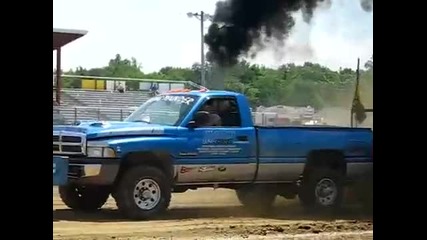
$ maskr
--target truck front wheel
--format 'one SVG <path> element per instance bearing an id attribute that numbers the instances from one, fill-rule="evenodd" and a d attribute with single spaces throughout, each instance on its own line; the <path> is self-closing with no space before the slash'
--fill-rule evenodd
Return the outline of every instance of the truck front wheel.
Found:
<path id="1" fill-rule="evenodd" d="M 118 209 L 123 213 L 125 217 L 132 219 L 140 220 L 153 218 L 166 210 L 169 206 L 171 198 L 171 188 L 168 179 L 160 169 L 149 166 L 140 166 L 136 167 L 132 167 L 124 173 L 118 184 L 114 195 Z"/>
<path id="2" fill-rule="evenodd" d="M 71 185 L 61 186 L 58 187 L 59 195 L 65 205 L 74 210 L 87 211 L 92 211 L 100 209 L 104 205 L 108 198 L 110 193 L 110 188 L 101 186 L 81 186 L 70 184 Z"/>
<path id="3" fill-rule="evenodd" d="M 342 174 L 338 171 L 330 169 L 316 169 L 303 178 L 302 186 L 299 191 L 299 199 L 303 206 L 312 209 L 332 209 L 340 207 L 343 199 L 343 191 L 344 191 Z"/>
<path id="4" fill-rule="evenodd" d="M 266 187 L 258 186 L 250 186 L 246 187 L 236 189 L 236 194 L 238 199 L 243 206 L 253 211 L 257 212 L 262 213 L 269 210 L 272 206 L 275 200 L 276 196 L 276 192 Z"/>

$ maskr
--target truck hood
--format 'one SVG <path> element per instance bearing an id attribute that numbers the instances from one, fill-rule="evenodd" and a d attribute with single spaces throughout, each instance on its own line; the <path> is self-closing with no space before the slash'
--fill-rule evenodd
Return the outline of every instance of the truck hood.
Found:
<path id="1" fill-rule="evenodd" d="M 53 127 L 53 132 L 62 132 L 81 133 L 85 134 L 87 139 L 92 139 L 108 137 L 129 136 L 158 136 L 165 135 L 172 132 L 177 127 L 159 125 L 151 124 L 140 122 L 122 122 L 106 121 L 108 122 L 100 121 L 83 121 L 74 126 L 64 125 L 58 125 Z"/>

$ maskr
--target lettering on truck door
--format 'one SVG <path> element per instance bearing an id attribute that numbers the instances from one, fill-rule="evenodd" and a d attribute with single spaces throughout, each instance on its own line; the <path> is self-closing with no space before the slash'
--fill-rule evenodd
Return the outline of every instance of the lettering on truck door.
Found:
<path id="1" fill-rule="evenodd" d="M 212 98 L 203 105 L 200 110 L 206 111 L 220 116 L 220 122 L 219 126 L 208 126 L 200 127 L 190 130 L 188 146 L 190 152 L 184 153 L 180 152 L 180 156 L 188 154 L 193 155 L 192 161 L 182 161 L 183 163 L 178 166 L 178 182 L 184 183 L 223 182 L 243 182 L 252 180 L 256 169 L 255 145 L 256 141 L 254 128 L 242 128 L 241 123 L 240 114 L 238 110 L 237 101 L 233 98 Z"/>

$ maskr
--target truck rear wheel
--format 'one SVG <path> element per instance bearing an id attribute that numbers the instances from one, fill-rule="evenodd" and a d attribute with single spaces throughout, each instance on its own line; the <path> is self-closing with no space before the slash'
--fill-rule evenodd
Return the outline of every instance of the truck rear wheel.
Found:
<path id="1" fill-rule="evenodd" d="M 238 199 L 243 206 L 249 209 L 258 213 L 262 213 L 268 211 L 272 206 L 275 200 L 276 196 L 276 192 L 271 190 L 266 187 L 258 186 L 249 186 L 247 187 L 243 187 L 236 190 L 236 194 Z"/>
<path id="2" fill-rule="evenodd" d="M 109 187 L 97 186 L 79 186 L 72 184 L 64 186 L 58 186 L 59 195 L 62 200 L 66 206 L 74 210 L 87 211 L 92 211 L 100 209 L 104 205 L 108 198 L 110 193 Z"/>
<path id="3" fill-rule="evenodd" d="M 169 206 L 171 198 L 171 188 L 168 179 L 160 169 L 149 166 L 137 166 L 126 171 L 118 184 L 114 195 L 118 209 L 123 213 L 125 217 L 138 220 L 149 219 L 154 217 L 164 212 Z"/>
<path id="4" fill-rule="evenodd" d="M 343 198 L 343 193 L 344 189 L 343 184 L 343 178 L 342 174 L 338 171 L 330 169 L 315 169 L 310 173 L 306 176 L 304 176 L 303 182 L 298 195 L 301 203 L 305 207 L 312 209 L 335 209 L 341 206 Z"/>

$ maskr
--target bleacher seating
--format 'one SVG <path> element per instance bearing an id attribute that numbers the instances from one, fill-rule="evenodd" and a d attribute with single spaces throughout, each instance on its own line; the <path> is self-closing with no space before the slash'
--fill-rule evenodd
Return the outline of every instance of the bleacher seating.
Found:
<path id="1" fill-rule="evenodd" d="M 75 119 L 82 120 L 121 120 L 128 116 L 132 110 L 134 108 L 139 106 L 149 98 L 148 92 L 140 91 L 130 91 L 122 93 L 107 91 L 96 91 L 76 89 L 63 89 L 61 96 L 61 107 L 54 107 L 54 123 L 64 123 L 69 124 L 73 123 Z"/>
<path id="2" fill-rule="evenodd" d="M 106 108 L 104 107 L 112 108 L 110 107 L 119 108 L 125 108 L 139 106 L 148 99 L 148 92 L 138 91 L 130 91 L 122 93 L 107 91 L 101 91 L 79 90 L 63 90 L 62 93 L 63 102 L 69 106 L 80 106 L 95 107 Z"/>

